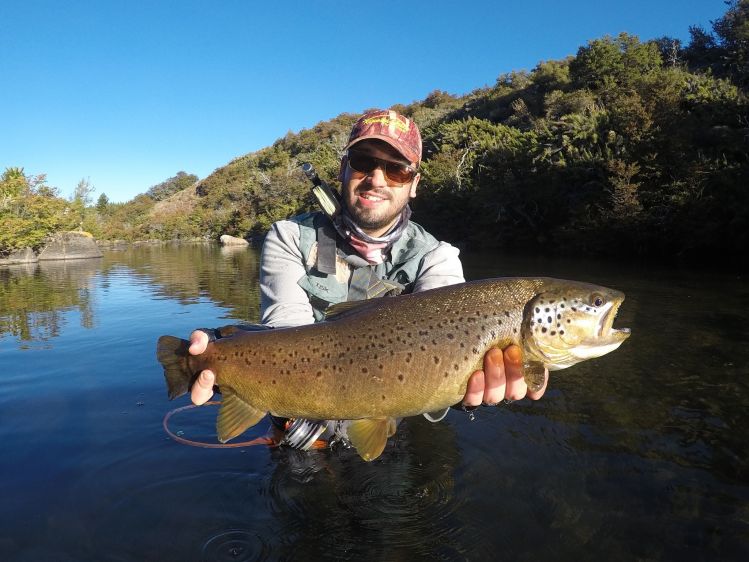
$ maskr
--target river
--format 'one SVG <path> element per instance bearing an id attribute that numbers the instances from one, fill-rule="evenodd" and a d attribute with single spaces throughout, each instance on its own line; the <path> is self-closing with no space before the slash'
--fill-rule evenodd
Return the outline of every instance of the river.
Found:
<path id="1" fill-rule="evenodd" d="M 350 449 L 304 453 L 261 446 L 214 450 L 181 445 L 168 437 L 161 424 L 167 412 L 189 403 L 187 397 L 168 402 L 162 371 L 155 358 L 155 342 L 162 333 L 187 336 L 194 327 L 214 327 L 242 320 L 257 321 L 259 295 L 257 287 L 258 252 L 254 249 L 227 250 L 211 244 L 141 246 L 106 251 L 103 258 L 0 268 L 0 442 L 0 559 L 5 560 L 513 560 L 749 560 L 749 444 L 743 430 L 749 427 L 749 289 L 743 276 L 665 267 L 468 254 L 464 258 L 467 279 L 534 274 L 584 280 L 620 289 L 627 295 L 615 325 L 632 328 L 632 336 L 614 353 L 553 374 L 544 398 L 477 410 L 475 419 L 455 410 L 441 423 L 431 424 L 421 417 L 405 420 L 379 460 L 366 464 Z M 170 429 L 192 439 L 214 441 L 215 406 L 181 412 L 170 419 Z M 262 434 L 268 425 L 262 422 L 248 432 L 250 437 Z"/>

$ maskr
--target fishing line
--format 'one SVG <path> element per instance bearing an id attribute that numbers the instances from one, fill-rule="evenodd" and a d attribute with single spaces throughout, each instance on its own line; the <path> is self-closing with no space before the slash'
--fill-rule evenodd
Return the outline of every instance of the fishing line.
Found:
<path id="1" fill-rule="evenodd" d="M 194 404 L 190 404 L 182 407 L 179 407 L 168 412 L 163 419 L 162 425 L 168 436 L 179 443 L 195 447 L 216 449 L 223 448 L 235 448 L 259 445 L 266 445 L 272 447 L 276 447 L 279 443 L 275 440 L 269 437 L 258 437 L 249 441 L 234 443 L 208 443 L 184 438 L 176 434 L 169 429 L 168 424 L 169 420 L 173 415 L 183 411 L 200 407 Z M 202 405 L 220 405 L 222 401 L 209 401 Z"/>

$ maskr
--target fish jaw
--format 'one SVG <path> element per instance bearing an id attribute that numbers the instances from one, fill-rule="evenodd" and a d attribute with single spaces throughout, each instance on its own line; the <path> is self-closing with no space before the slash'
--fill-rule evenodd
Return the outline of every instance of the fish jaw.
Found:
<path id="1" fill-rule="evenodd" d="M 584 284 L 575 284 L 569 287 L 541 294 L 526 307 L 528 317 L 524 319 L 525 324 L 526 346 L 531 356 L 542 362 L 550 370 L 560 370 L 585 360 L 602 356 L 615 350 L 629 337 L 631 331 L 627 328 L 618 329 L 613 327 L 614 320 L 620 307 L 624 300 L 624 294 L 616 290 Z"/>

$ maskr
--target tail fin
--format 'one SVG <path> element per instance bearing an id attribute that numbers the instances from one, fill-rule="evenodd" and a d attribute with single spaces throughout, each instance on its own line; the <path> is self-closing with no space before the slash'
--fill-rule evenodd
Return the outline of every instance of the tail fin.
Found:
<path id="1" fill-rule="evenodd" d="M 168 395 L 170 400 L 183 395 L 188 391 L 193 381 L 193 374 L 190 369 L 188 362 L 189 353 L 188 350 L 190 342 L 176 337 L 164 335 L 160 337 L 157 344 L 157 358 L 164 369 L 164 374 L 168 388 Z"/>

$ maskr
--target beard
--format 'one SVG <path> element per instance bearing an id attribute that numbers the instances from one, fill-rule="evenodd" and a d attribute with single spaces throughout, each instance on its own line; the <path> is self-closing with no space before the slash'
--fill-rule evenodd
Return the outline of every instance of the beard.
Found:
<path id="1" fill-rule="evenodd" d="M 369 231 L 378 230 L 389 226 L 396 222 L 405 207 L 409 203 L 406 200 L 402 205 L 385 213 L 378 211 L 380 210 L 363 208 L 347 203 L 346 208 L 349 215 L 362 230 Z"/>

